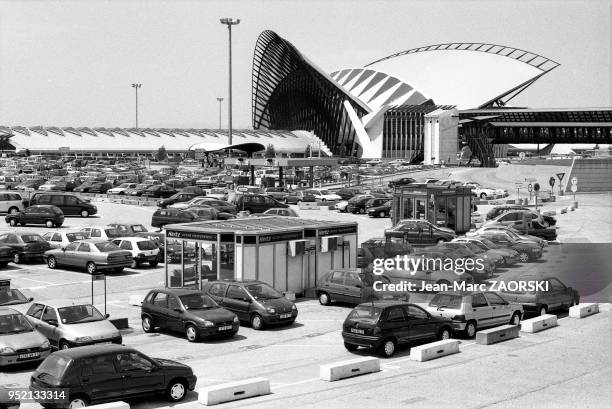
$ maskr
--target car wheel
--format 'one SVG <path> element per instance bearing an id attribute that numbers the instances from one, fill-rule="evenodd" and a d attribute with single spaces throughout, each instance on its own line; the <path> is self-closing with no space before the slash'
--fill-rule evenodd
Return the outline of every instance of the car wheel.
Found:
<path id="1" fill-rule="evenodd" d="M 23 260 L 22 261 L 22 257 L 19 253 L 15 253 L 13 256 L 13 260 L 14 264 L 20 264 Z"/>
<path id="2" fill-rule="evenodd" d="M 8 211 L 8 213 L 13 215 L 18 213 L 19 211 L 20 210 L 16 207 L 11 207 Z"/>
<path id="3" fill-rule="evenodd" d="M 545 315 L 548 313 L 548 307 L 545 305 L 541 305 L 539 309 L 539 314 L 540 316 Z"/>
<path id="4" fill-rule="evenodd" d="M 528 262 L 529 258 L 529 256 L 527 252 L 520 252 L 519 255 L 519 261 L 521 261 L 523 263 Z"/>
<path id="5" fill-rule="evenodd" d="M 138 268 L 140 264 L 139 263 L 139 262 L 133 259 L 130 265 L 130 268 L 134 269 Z"/>
<path id="6" fill-rule="evenodd" d="M 256 330 L 262 330 L 264 326 L 264 322 L 261 316 L 257 314 L 254 314 L 251 318 L 251 327 Z"/>
<path id="7" fill-rule="evenodd" d="M 387 215 L 386 214 L 384 211 L 380 211 L 378 215 L 378 217 L 383 218 Z"/>
<path id="8" fill-rule="evenodd" d="M 439 244 L 443 243 L 446 241 L 442 238 L 438 238 L 440 239 L 437 239 L 436 243 Z"/>
<path id="9" fill-rule="evenodd" d="M 358 345 L 352 344 L 345 342 L 344 341 L 344 346 L 349 352 L 353 352 L 357 350 L 358 349 Z"/>
<path id="10" fill-rule="evenodd" d="M 156 260 L 154 261 L 150 261 L 149 263 L 150 267 L 154 268 L 155 267 L 158 265 L 158 261 Z"/>
<path id="11" fill-rule="evenodd" d="M 173 380 L 168 384 L 167 391 L 167 396 L 169 401 L 174 402 L 182 401 L 185 398 L 187 389 L 186 384 L 184 380 Z"/>
<path id="12" fill-rule="evenodd" d="M 471 338 L 475 337 L 477 326 L 476 322 L 472 321 L 470 321 L 466 324 L 465 333 L 466 337 Z"/>
<path id="13" fill-rule="evenodd" d="M 519 312 L 515 312 L 512 316 L 510 320 L 510 325 L 519 325 L 521 320 L 521 316 Z"/>
<path id="14" fill-rule="evenodd" d="M 189 342 L 194 342 L 198 340 L 198 333 L 197 328 L 192 324 L 190 324 L 185 327 L 185 331 L 186 337 Z"/>
<path id="15" fill-rule="evenodd" d="M 60 341 L 58 345 L 60 350 L 65 350 L 70 348 L 70 344 L 66 341 L 62 340 L 63 341 Z"/>
<path id="16" fill-rule="evenodd" d="M 9 225 L 13 227 L 16 227 L 18 223 L 17 222 L 15 219 L 10 219 L 9 221 Z"/>
<path id="17" fill-rule="evenodd" d="M 438 340 L 445 340 L 450 339 L 451 335 L 451 332 L 449 328 L 444 328 L 440 330 L 438 334 Z"/>
<path id="18" fill-rule="evenodd" d="M 150 317 L 146 316 L 141 318 L 143 319 L 142 320 L 141 324 L 142 328 L 145 333 L 149 333 L 153 332 L 154 329 L 152 321 Z"/>
<path id="19" fill-rule="evenodd" d="M 331 297 L 326 293 L 325 292 L 321 292 L 318 297 L 320 304 L 325 306 L 330 305 L 331 301 Z"/>
<path id="20" fill-rule="evenodd" d="M 484 200 L 484 199 L 488 198 L 487 197 L 486 193 L 481 193 L 480 196 L 480 198 Z"/>
<path id="21" fill-rule="evenodd" d="M 360 214 L 365 214 L 365 208 L 360 208 L 359 211 Z"/>
<path id="22" fill-rule="evenodd" d="M 380 347 L 379 351 L 382 356 L 387 358 L 391 357 L 395 353 L 396 347 L 397 345 L 395 340 L 393 339 L 386 339 Z"/>
<path id="23" fill-rule="evenodd" d="M 81 209 L 80 215 L 81 217 L 86 218 L 89 216 L 89 212 L 87 210 L 83 209 L 82 211 Z"/>
<path id="24" fill-rule="evenodd" d="M 302 200 L 297 200 L 297 202 L 296 202 L 298 205 L 302 203 Z"/>
<path id="25" fill-rule="evenodd" d="M 89 402 L 87 398 L 85 396 L 81 395 L 77 395 L 75 396 L 70 398 L 69 404 L 68 407 L 70 409 L 76 408 L 87 407 Z"/>
<path id="26" fill-rule="evenodd" d="M 47 260 L 47 264 L 50 269 L 55 269 L 57 266 L 57 262 L 55 257 L 53 256 L 49 256 Z"/>
<path id="27" fill-rule="evenodd" d="M 54 224 L 52 220 L 47 220 L 45 223 L 45 224 L 47 228 L 51 228 L 54 227 Z"/>
<path id="28" fill-rule="evenodd" d="M 95 274 L 97 270 L 97 268 L 94 262 L 88 262 L 86 265 L 86 269 L 89 274 Z"/>

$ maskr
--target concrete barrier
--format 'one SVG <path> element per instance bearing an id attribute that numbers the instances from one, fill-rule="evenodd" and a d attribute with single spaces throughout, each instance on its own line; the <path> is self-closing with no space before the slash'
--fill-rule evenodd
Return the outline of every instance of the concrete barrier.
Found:
<path id="1" fill-rule="evenodd" d="M 546 314 L 544 315 L 521 321 L 520 330 L 522 332 L 530 333 L 534 333 L 557 326 L 557 316 L 550 314 Z"/>
<path id="2" fill-rule="evenodd" d="M 257 396 L 261 396 L 270 394 L 270 384 L 268 379 L 262 378 L 252 378 L 243 380 L 200 388 L 198 391 L 198 401 L 205 405 L 213 405 L 221 403 L 239 400 Z"/>
<path id="3" fill-rule="evenodd" d="M 298 204 L 298 209 L 303 210 L 319 210 L 320 207 L 318 203 L 314 202 L 302 202 Z"/>
<path id="4" fill-rule="evenodd" d="M 515 325 L 504 325 L 502 326 L 493 328 L 485 330 L 478 331 L 476 335 L 476 344 L 487 345 L 492 344 L 504 341 L 510 339 L 519 337 L 519 326 Z"/>
<path id="5" fill-rule="evenodd" d="M 141 306 L 142 302 L 144 299 L 146 295 L 147 294 L 134 294 L 129 296 L 129 300 L 128 301 L 129 305 L 137 306 Z"/>
<path id="6" fill-rule="evenodd" d="M 128 403 L 121 401 L 117 401 L 119 402 L 112 402 L 94 405 L 88 406 L 89 408 L 100 409 L 130 409 L 130 405 Z"/>
<path id="7" fill-rule="evenodd" d="M 459 340 L 448 339 L 417 346 L 411 347 L 410 352 L 410 358 L 411 360 L 423 362 L 459 352 Z"/>
<path id="8" fill-rule="evenodd" d="M 574 318 L 583 318 L 595 314 L 599 312 L 599 305 L 596 303 L 582 303 L 575 306 L 570 307 L 569 312 L 569 317 Z"/>
<path id="9" fill-rule="evenodd" d="M 327 381 L 334 381 L 346 378 L 380 371 L 380 359 L 371 357 L 364 357 L 322 365 L 320 367 L 320 379 Z"/>

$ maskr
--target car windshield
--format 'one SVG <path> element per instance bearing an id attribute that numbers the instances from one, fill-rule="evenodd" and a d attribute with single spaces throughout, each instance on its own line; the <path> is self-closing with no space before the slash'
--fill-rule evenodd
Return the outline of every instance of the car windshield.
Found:
<path id="1" fill-rule="evenodd" d="M 137 246 L 139 250 L 153 250 L 157 249 L 157 247 L 152 241 L 146 240 L 148 241 L 141 241 L 137 242 Z"/>
<path id="2" fill-rule="evenodd" d="M 27 332 L 32 332 L 34 329 L 28 321 L 23 315 L 19 313 L 14 314 L 0 315 L 0 334 L 6 335 L 7 334 L 13 334 Z"/>
<path id="3" fill-rule="evenodd" d="M 380 317 L 382 310 L 381 308 L 373 306 L 361 305 L 353 309 L 347 318 L 350 319 L 363 320 L 376 321 Z"/>
<path id="4" fill-rule="evenodd" d="M 40 373 L 48 374 L 49 375 L 57 380 L 61 379 L 66 369 L 69 365 L 71 361 L 69 357 L 64 356 L 56 354 L 51 354 L 38 366 L 37 371 Z"/>
<path id="5" fill-rule="evenodd" d="M 45 241 L 41 236 L 37 235 L 22 235 L 21 237 L 24 242 L 26 243 L 43 242 Z"/>
<path id="6" fill-rule="evenodd" d="M 266 284 L 262 283 L 256 283 L 250 284 L 245 286 L 248 292 L 256 299 L 276 299 L 284 297 L 282 294 L 273 288 Z"/>
<path id="7" fill-rule="evenodd" d="M 121 250 L 118 246 L 113 243 L 107 242 L 102 242 L 98 243 L 95 243 L 95 247 L 101 252 L 107 252 L 112 251 Z"/>
<path id="8" fill-rule="evenodd" d="M 116 229 L 112 228 L 113 229 L 106 229 L 104 230 L 108 238 L 116 238 L 121 236 L 120 232 Z"/>
<path id="9" fill-rule="evenodd" d="M 81 233 L 66 233 L 66 237 L 70 243 L 71 242 L 78 240 L 83 240 L 87 238 Z"/>
<path id="10" fill-rule="evenodd" d="M 218 305 L 214 300 L 207 295 L 199 293 L 193 293 L 179 296 L 179 298 L 185 309 L 203 309 L 216 308 Z"/>
<path id="11" fill-rule="evenodd" d="M 429 304 L 429 306 L 434 307 L 441 308 L 459 309 L 461 305 L 462 297 L 463 296 L 450 294 L 445 294 L 437 293 L 434 297 Z"/>
<path id="12" fill-rule="evenodd" d="M 98 321 L 104 320 L 104 317 L 96 308 L 89 304 L 84 305 L 77 305 L 66 307 L 58 308 L 58 312 L 62 323 L 65 324 L 74 324 Z"/>
<path id="13" fill-rule="evenodd" d="M 7 305 L 20 304 L 29 302 L 29 299 L 22 294 L 19 290 L 14 289 L 10 289 L 5 291 L 0 291 L 0 305 Z"/>

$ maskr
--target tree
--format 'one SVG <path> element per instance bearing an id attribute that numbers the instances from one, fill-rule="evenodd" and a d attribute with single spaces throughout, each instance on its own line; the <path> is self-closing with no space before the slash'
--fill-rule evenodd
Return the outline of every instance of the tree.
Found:
<path id="1" fill-rule="evenodd" d="M 162 161 L 166 160 L 168 155 L 167 154 L 166 149 L 164 145 L 162 145 L 158 150 L 156 154 L 156 160 L 158 161 Z"/>
<path id="2" fill-rule="evenodd" d="M 272 158 L 276 157 L 276 153 L 275 148 L 273 144 L 268 144 L 264 154 L 265 158 Z"/>

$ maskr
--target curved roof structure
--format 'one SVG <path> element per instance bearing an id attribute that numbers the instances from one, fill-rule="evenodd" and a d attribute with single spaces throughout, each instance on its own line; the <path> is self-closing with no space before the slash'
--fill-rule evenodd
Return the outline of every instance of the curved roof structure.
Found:
<path id="1" fill-rule="evenodd" d="M 252 77 L 252 103 L 253 129 L 300 129 L 311 130 L 336 154 L 342 145 L 352 154 L 356 149 L 354 141 L 355 133 L 342 103 L 347 100 L 359 116 L 363 116 L 370 112 L 368 106 L 345 90 L 328 75 L 304 56 L 290 43 L 271 31 L 264 31 L 260 35 L 255 46 Z"/>
<path id="2" fill-rule="evenodd" d="M 507 46 L 483 43 L 447 43 L 411 49 L 387 56 L 368 64 L 366 68 L 346 69 L 331 73 L 333 78 L 374 109 L 385 104 L 397 105 L 418 103 L 422 100 L 432 99 L 437 104 L 449 104 L 456 105 L 461 109 L 466 109 L 489 106 L 500 101 L 504 103 L 518 94 L 540 77 L 558 66 L 558 63 L 535 53 Z"/>

